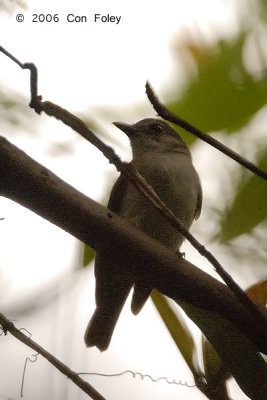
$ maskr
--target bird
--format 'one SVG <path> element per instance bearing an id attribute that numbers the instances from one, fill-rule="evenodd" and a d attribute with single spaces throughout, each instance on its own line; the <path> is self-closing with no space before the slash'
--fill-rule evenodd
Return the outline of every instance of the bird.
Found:
<path id="1" fill-rule="evenodd" d="M 159 197 L 174 214 L 188 231 L 193 221 L 200 216 L 202 204 L 202 190 L 199 176 L 193 165 L 190 149 L 178 133 L 166 121 L 156 118 L 145 118 L 133 124 L 114 122 L 113 124 L 128 136 L 132 151 L 132 163 L 136 169 L 153 189 Z M 133 314 L 138 314 L 149 296 L 153 288 L 138 282 L 134 282 L 127 269 L 116 265 L 116 248 L 96 253 L 95 266 L 96 289 L 95 293 L 96 308 L 89 322 L 84 336 L 84 340 L 87 347 L 95 346 L 101 351 L 106 350 L 109 345 L 118 319 L 122 309 L 132 287 L 134 288 L 131 306 Z M 108 208 L 113 212 L 124 218 L 148 235 L 179 254 L 184 237 L 133 185 L 122 173 L 113 186 L 108 204 Z"/>

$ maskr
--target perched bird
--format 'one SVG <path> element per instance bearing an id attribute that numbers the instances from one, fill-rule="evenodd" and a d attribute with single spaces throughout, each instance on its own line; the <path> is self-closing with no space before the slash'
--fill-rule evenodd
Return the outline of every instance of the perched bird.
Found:
<path id="1" fill-rule="evenodd" d="M 178 133 L 165 122 L 159 119 L 146 118 L 132 125 L 114 121 L 115 126 L 121 130 L 129 137 L 133 155 L 132 163 L 165 204 L 177 217 L 186 229 L 189 229 L 194 219 L 200 216 L 202 201 L 202 192 L 199 177 L 193 165 L 190 150 Z M 149 296 L 153 287 L 148 287 L 139 282 L 134 282 L 122 265 L 116 266 L 119 273 L 115 273 L 115 256 L 116 249 L 107 249 L 106 254 L 98 253 L 95 262 L 96 292 L 96 309 L 87 327 L 84 338 L 87 347 L 96 346 L 102 351 L 108 347 L 116 324 L 123 306 L 131 288 L 134 283 L 134 291 L 131 308 L 134 314 L 138 313 Z M 108 205 L 109 209 L 126 219 L 147 234 L 178 253 L 184 239 L 183 235 L 172 226 L 167 220 L 133 185 L 122 173 L 113 187 Z"/>

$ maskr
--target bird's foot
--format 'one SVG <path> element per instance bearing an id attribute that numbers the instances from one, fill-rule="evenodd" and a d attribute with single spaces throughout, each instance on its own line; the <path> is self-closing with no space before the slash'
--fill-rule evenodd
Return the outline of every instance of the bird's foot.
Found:
<path id="1" fill-rule="evenodd" d="M 178 250 L 176 250 L 176 254 L 181 258 L 185 258 L 185 252 L 181 252 Z"/>

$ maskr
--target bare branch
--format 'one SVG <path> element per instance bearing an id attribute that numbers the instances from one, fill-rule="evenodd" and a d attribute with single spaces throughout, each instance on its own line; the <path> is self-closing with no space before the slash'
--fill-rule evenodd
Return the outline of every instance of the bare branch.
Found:
<path id="1" fill-rule="evenodd" d="M 264 331 L 256 327 L 253 317 L 248 311 L 236 298 L 227 286 L 219 282 L 170 250 L 109 210 L 88 198 L 57 177 L 47 169 L 30 158 L 20 150 L 11 144 L 4 138 L 0 138 L 0 194 L 13 200 L 24 206 L 53 223 L 100 252 L 111 251 L 114 258 L 114 274 L 118 273 L 115 266 L 123 263 L 129 274 L 133 274 L 133 280 L 143 280 L 164 294 L 176 301 L 199 327 L 218 352 L 241 387 L 251 399 L 266 398 L 267 366 L 258 352 L 267 353 L 267 343 Z M 252 393 L 261 393 L 261 396 L 251 396 Z"/>
<path id="2" fill-rule="evenodd" d="M 149 99 L 153 107 L 162 118 L 175 124 L 181 127 L 214 147 L 229 157 L 249 170 L 263 179 L 267 181 L 267 172 L 261 169 L 254 164 L 226 146 L 213 137 L 201 131 L 167 109 L 159 100 L 151 86 L 148 81 L 146 84 L 146 92 Z"/>
<path id="3" fill-rule="evenodd" d="M 34 341 L 26 335 L 20 330 L 15 327 L 13 323 L 9 320 L 0 312 L 0 324 L 5 334 L 9 332 L 15 337 L 26 345 L 34 350 L 45 358 L 53 365 L 63 374 L 66 376 L 76 385 L 84 392 L 89 395 L 92 399 L 97 400 L 105 400 L 105 398 L 98 392 L 87 382 L 82 379 L 77 373 L 72 370 L 66 365 L 55 357 Z"/>
<path id="4" fill-rule="evenodd" d="M 138 172 L 133 165 L 129 165 L 121 161 L 112 148 L 106 145 L 78 118 L 66 110 L 55 104 L 48 101 L 42 102 L 42 97 L 37 95 L 37 70 L 34 64 L 30 63 L 23 64 L 0 46 L 0 50 L 18 64 L 22 69 L 30 69 L 31 73 L 30 79 L 31 83 L 31 100 L 30 105 L 38 114 L 42 111 L 60 120 L 80 134 L 102 152 L 108 160 L 116 166 L 117 170 L 123 173 L 132 183 L 165 217 L 198 251 L 202 256 L 206 257 L 209 262 L 213 265 L 216 271 L 221 277 L 243 305 L 248 309 L 255 320 L 255 324 L 261 328 L 263 326 L 266 333 L 267 331 L 267 320 L 260 310 L 247 296 L 214 256 L 188 231 L 184 227 L 180 221 L 168 207 L 162 202 L 153 189 Z M 147 91 L 154 103 L 159 104 L 162 109 L 167 111 L 158 101 L 151 88 L 147 82 Z"/>
<path id="5" fill-rule="evenodd" d="M 112 148 L 104 144 L 80 119 L 61 107 L 48 101 L 42 102 L 42 97 L 37 95 L 37 70 L 34 64 L 30 63 L 23 64 L 0 46 L 0 50 L 18 64 L 22 69 L 30 69 L 31 73 L 30 79 L 31 83 L 31 100 L 30 105 L 38 114 L 42 111 L 60 120 L 80 134 L 94 145 L 105 155 L 108 160 L 116 166 L 117 170 L 125 174 L 132 183 L 167 219 L 198 251 L 202 256 L 206 257 L 208 261 L 212 264 L 217 272 L 239 300 L 249 311 L 258 329 L 267 333 L 267 320 L 261 311 L 249 298 L 227 272 L 215 257 L 192 235 L 184 227 L 178 218 L 174 214 L 161 200 L 157 195 L 153 189 L 138 172 L 133 165 L 129 165 L 121 161 Z M 147 83 L 146 88 L 151 101 L 160 107 L 168 115 L 168 110 L 162 105 L 158 101 L 149 84 Z"/>
<path id="6" fill-rule="evenodd" d="M 90 208 L 81 197 L 69 190 L 68 186 L 43 167 L 29 159 L 25 159 L 26 155 L 19 151 L 9 148 L 9 143 L 2 138 L 3 156 L 0 161 L 3 165 L 0 169 L 0 188 L 2 194 L 20 203 L 74 235 L 98 251 L 117 248 L 115 256 L 118 266 L 122 263 L 134 277 L 133 281 L 141 279 L 176 301 L 199 326 L 221 356 L 246 394 L 251 394 L 253 399 L 266 394 L 266 365 L 252 344 L 256 345 L 258 350 L 266 353 L 266 319 L 222 268 L 216 259 L 184 229 L 180 222 L 160 200 L 153 190 L 135 170 L 122 163 L 114 151 L 103 143 L 88 129 L 84 123 L 67 111 L 50 102 L 42 102 L 41 97 L 37 95 L 37 70 L 33 64 L 22 64 L 11 55 L 11 59 L 23 68 L 28 68 L 31 72 L 31 92 L 32 96 L 30 105 L 37 112 L 45 111 L 49 115 L 54 116 L 81 134 L 100 149 L 108 159 L 116 165 L 117 169 L 126 175 L 130 180 L 166 217 L 173 225 L 205 255 L 222 274 L 240 301 L 240 304 L 230 290 L 216 281 L 154 240 L 127 224 L 114 214 L 107 210 L 103 212 L 97 208 L 102 207 L 91 201 Z M 247 381 L 247 369 L 239 366 L 244 364 L 244 355 L 246 348 L 250 354 L 249 365 L 259 378 L 256 385 L 251 386 Z M 216 326 L 222 328 L 219 337 Z M 27 199 L 26 193 L 32 194 Z M 232 344 L 229 349 L 229 338 Z"/>
<path id="7" fill-rule="evenodd" d="M 237 301 L 230 289 L 196 267 L 157 241 L 149 237 L 126 221 L 96 202 L 90 199 L 63 181 L 46 168 L 35 161 L 5 139 L 0 137 L 0 194 L 20 204 L 68 232 L 101 253 L 109 249 L 117 249 L 112 253 L 117 260 L 117 265 L 125 264 L 125 268 L 129 268 L 129 273 L 134 273 L 138 279 L 142 278 L 150 283 L 161 292 L 177 301 L 183 301 L 223 316 L 236 326 L 255 343 L 262 352 L 267 353 L 267 343 L 264 336 L 264 330 L 255 329 L 255 322 L 252 315 Z"/>

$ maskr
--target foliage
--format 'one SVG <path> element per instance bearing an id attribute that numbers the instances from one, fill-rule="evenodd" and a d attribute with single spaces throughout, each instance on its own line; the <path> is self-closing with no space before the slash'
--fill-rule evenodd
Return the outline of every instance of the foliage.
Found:
<path id="1" fill-rule="evenodd" d="M 248 33 L 242 32 L 234 40 L 221 40 L 212 46 L 185 44 L 187 50 L 191 55 L 195 63 L 197 70 L 196 75 L 190 74 L 187 82 L 176 100 L 170 101 L 168 105 L 173 112 L 205 132 L 224 131 L 229 133 L 234 132 L 244 127 L 253 116 L 266 104 L 267 94 L 267 79 L 264 77 L 257 79 L 248 72 L 243 62 L 244 50 Z"/>
<path id="2" fill-rule="evenodd" d="M 221 221 L 220 232 L 220 241 L 225 242 L 244 234 L 252 232 L 253 229 L 267 218 L 267 185 L 265 181 L 255 175 L 247 177 L 241 181 L 230 208 L 225 211 Z M 267 151 L 264 151 L 258 162 L 259 167 L 267 171 Z"/>
<path id="3" fill-rule="evenodd" d="M 82 266 L 85 267 L 89 266 L 91 262 L 95 259 L 95 250 L 93 249 L 89 246 L 85 244 L 83 246 L 83 259 Z"/>
<path id="4" fill-rule="evenodd" d="M 247 127 L 248 123 L 256 117 L 258 113 L 267 103 L 267 90 L 266 65 L 262 65 L 262 72 L 257 76 L 248 70 L 244 62 L 244 52 L 251 32 L 243 30 L 232 40 L 219 40 L 215 45 L 184 43 L 184 50 L 190 55 L 195 67 L 195 71 L 189 72 L 186 81 L 182 89 L 177 88 L 170 94 L 167 106 L 176 114 L 207 133 L 223 131 L 227 140 L 231 135 L 236 135 Z M 267 214 L 267 183 L 250 174 L 244 173 L 235 186 L 231 204 L 223 211 L 217 235 L 222 242 L 226 243 L 244 234 L 251 234 L 256 227 L 266 220 Z M 203 338 L 202 344 L 204 373 L 201 372 L 200 364 L 197 360 L 196 355 L 197 351 L 193 336 L 187 327 L 183 317 L 175 311 L 161 294 L 153 292 L 152 299 L 166 327 L 196 379 L 200 378 L 204 374 L 206 380 L 209 385 L 218 385 L 223 382 L 229 377 L 229 373 L 221 358 L 208 341 Z M 19 102 L 0 93 L 0 113 L 5 117 L 5 121 L 12 125 L 16 125 L 22 121 L 22 116 L 25 111 Z M 267 299 L 267 280 L 248 290 L 251 298 L 260 305 L 265 306 Z M 95 258 L 95 251 L 84 245 L 83 266 L 87 266 Z M 257 163 L 262 169 L 267 169 L 267 152 L 265 149 L 255 156 Z M 249 345 L 240 338 L 240 348 L 253 352 Z M 185 132 L 186 140 L 191 144 L 198 139 Z M 209 324 L 209 316 L 202 314 L 202 325 Z M 246 133 L 246 140 L 252 142 L 256 140 L 252 133 Z M 223 323 L 218 318 L 218 328 L 223 329 Z M 237 358 L 235 368 L 242 370 Z M 232 332 L 236 342 L 238 342 L 237 332 Z M 224 351 L 224 344 L 217 348 Z M 264 9 L 265 1 L 261 0 L 261 5 Z"/>
<path id="5" fill-rule="evenodd" d="M 248 71 L 244 62 L 244 53 L 247 43 L 250 38 L 250 31 L 241 31 L 235 39 L 227 40 L 221 40 L 212 46 L 184 43 L 184 49 L 192 56 L 196 69 L 196 73 L 189 72 L 187 80 L 181 92 L 176 89 L 176 95 L 172 92 L 172 99 L 168 102 L 168 106 L 173 112 L 205 132 L 223 131 L 228 136 L 240 134 L 241 129 L 245 131 L 248 124 L 267 103 L 267 79 L 264 73 L 266 66 L 262 64 L 262 73 L 256 77 Z M 250 234 L 255 227 L 263 222 L 267 216 L 267 187 L 265 182 L 254 176 L 243 174 L 240 181 L 236 183 L 233 189 L 233 195 L 231 204 L 226 204 L 226 209 L 221 211 L 222 216 L 216 237 L 222 242 L 227 242 L 243 234 Z M 267 153 L 265 149 L 255 154 L 256 164 L 263 169 L 267 170 Z M 262 141 L 257 144 L 257 139 L 253 137 L 253 132 L 246 132 L 243 136 L 248 145 L 251 141 L 255 150 L 265 145 Z M 185 131 L 184 135 L 189 144 L 199 139 Z M 232 186 L 230 175 L 228 184 Z M 240 166 L 236 165 L 237 171 Z"/>
<path id="6" fill-rule="evenodd" d="M 248 124 L 267 103 L 267 90 L 266 65 L 262 65 L 262 74 L 255 76 L 248 71 L 244 63 L 244 50 L 250 35 L 250 31 L 243 31 L 233 40 L 221 40 L 213 46 L 205 46 L 197 44 L 185 43 L 184 47 L 194 61 L 197 73 L 189 72 L 187 81 L 181 90 L 173 91 L 167 104 L 169 109 L 198 128 L 205 132 L 223 131 L 227 136 L 239 134 L 240 130 L 245 130 Z M 242 235 L 253 233 L 253 229 L 266 220 L 267 216 L 267 185 L 265 181 L 253 175 L 244 172 L 234 187 L 232 201 L 223 212 L 219 226 L 217 238 L 222 242 L 226 243 Z M 196 361 L 192 362 L 192 354 L 196 351 L 192 335 L 188 329 L 183 330 L 184 322 L 182 315 L 177 315 L 168 302 L 160 297 L 153 294 L 152 299 L 165 325 L 196 379 L 200 374 L 200 369 Z M 204 374 L 208 387 L 220 387 L 230 376 L 226 366 L 209 341 L 203 336 L 202 347 Z M 252 300 L 264 308 L 267 302 L 266 280 L 248 289 L 248 294 Z M 256 163 L 262 169 L 267 170 L 267 151 L 263 148 L 255 155 Z M 253 351 L 243 338 L 236 336 L 236 343 L 237 347 L 239 339 L 241 348 L 247 353 Z M 253 141 L 256 149 L 262 147 L 262 142 L 256 145 L 252 133 L 246 133 L 246 141 Z M 188 144 L 199 140 L 188 133 L 183 132 Z M 204 313 L 202 317 L 204 326 L 204 321 L 209 320 L 209 316 Z M 225 344 L 217 346 L 223 353 Z M 236 333 L 232 332 L 232 344 L 234 348 L 234 337 Z M 243 369 L 237 359 L 236 368 Z M 189 311 L 188 315 L 193 312 L 190 307 L 186 307 Z M 218 318 L 218 328 L 221 323 Z M 213 335 L 210 328 L 209 333 Z"/>
<path id="7" fill-rule="evenodd" d="M 239 375 L 239 384 L 242 383 L 245 392 L 251 391 L 251 398 L 264 398 L 255 396 L 255 389 L 257 392 L 257 383 L 253 390 L 250 384 L 251 379 L 255 382 L 260 382 L 260 376 L 263 375 L 263 383 L 266 372 L 266 366 L 262 359 L 259 358 L 255 349 L 249 340 L 227 321 L 220 317 L 217 318 L 216 325 L 208 311 L 198 309 L 185 303 L 181 303 L 181 307 L 185 310 L 189 317 L 194 317 L 194 321 L 198 320 L 198 324 L 204 332 L 207 332 L 210 338 L 215 338 L 217 352 L 207 339 L 203 335 L 202 346 L 203 361 L 200 363 L 197 358 L 196 347 L 193 336 L 187 328 L 184 318 L 173 309 L 165 298 L 159 293 L 155 291 L 152 294 L 152 299 L 165 325 L 195 378 L 197 385 L 202 392 L 207 395 L 210 391 L 216 391 L 217 388 L 224 388 L 226 380 L 231 376 L 226 365 L 222 361 L 222 358 L 227 361 L 228 365 Z M 247 293 L 252 300 L 260 306 L 265 306 L 267 299 L 267 280 L 250 288 Z M 200 385 L 201 377 L 205 377 L 204 383 Z M 204 370 L 202 373 L 200 364 L 204 364 Z M 251 377 L 256 370 L 255 377 Z M 244 354 L 246 361 L 244 365 Z M 227 399 L 229 397 L 219 397 Z M 262 388 L 263 392 L 267 389 Z M 222 357 L 218 355 L 219 351 Z"/>

